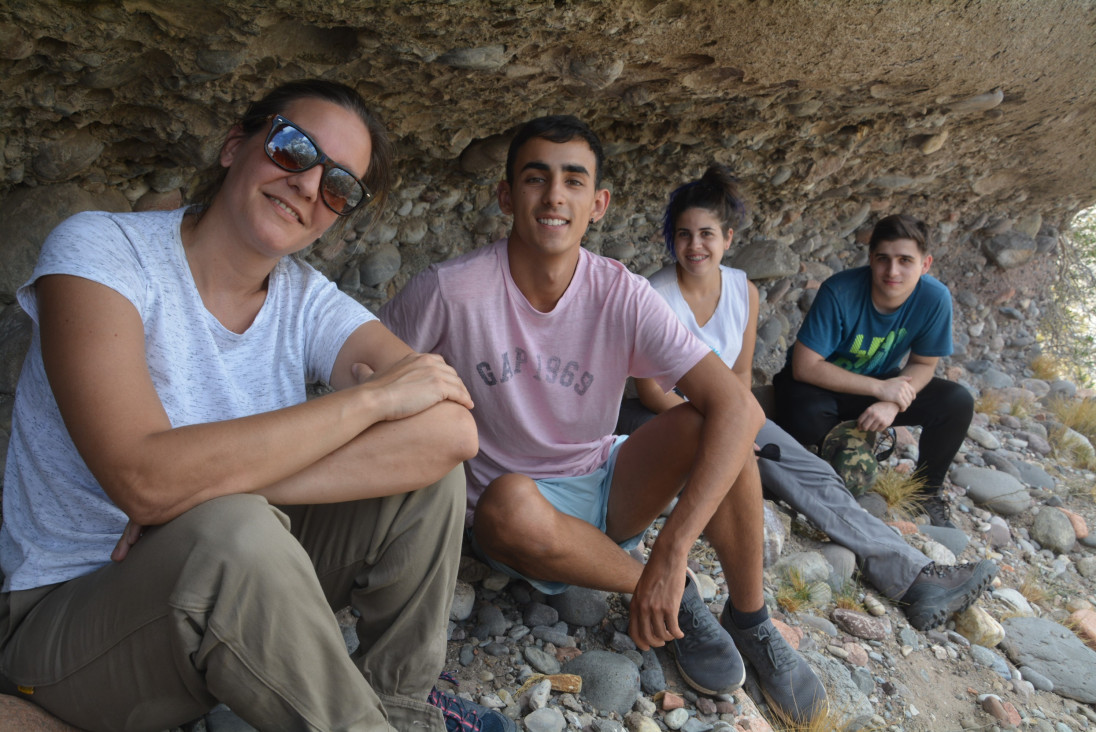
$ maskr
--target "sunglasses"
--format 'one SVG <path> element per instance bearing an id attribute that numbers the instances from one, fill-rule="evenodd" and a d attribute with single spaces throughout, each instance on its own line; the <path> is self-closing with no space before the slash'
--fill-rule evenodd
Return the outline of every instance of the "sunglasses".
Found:
<path id="1" fill-rule="evenodd" d="M 282 169 L 291 172 L 303 172 L 321 163 L 325 168 L 321 181 L 321 197 L 326 206 L 339 216 L 348 216 L 360 205 L 368 202 L 374 197 L 365 184 L 349 171 L 330 160 L 307 134 L 281 115 L 273 115 L 271 128 L 265 143 L 265 151 L 270 160 Z"/>

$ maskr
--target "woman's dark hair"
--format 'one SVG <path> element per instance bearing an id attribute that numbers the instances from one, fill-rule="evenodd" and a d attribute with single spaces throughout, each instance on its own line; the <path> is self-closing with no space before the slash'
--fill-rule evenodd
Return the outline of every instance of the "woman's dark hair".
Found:
<path id="1" fill-rule="evenodd" d="M 883 218 L 874 226 L 869 242 L 869 253 L 874 251 L 879 244 L 902 239 L 909 239 L 915 242 L 920 253 L 924 255 L 930 253 L 931 243 L 930 235 L 927 225 L 922 221 L 912 216 L 904 214 L 895 214 Z"/>
<path id="2" fill-rule="evenodd" d="M 520 148 L 532 138 L 542 138 L 554 143 L 565 143 L 577 138 L 584 140 L 594 154 L 596 169 L 594 173 L 595 187 L 600 187 L 602 177 L 604 158 L 603 148 L 598 137 L 586 123 L 571 115 L 551 115 L 537 118 L 523 124 L 512 139 L 509 146 L 506 163 L 506 181 L 512 185 L 515 173 L 513 169 L 515 159 Z"/>
<path id="3" fill-rule="evenodd" d="M 676 261 L 676 255 L 674 242 L 677 218 L 685 211 L 692 208 L 700 208 L 711 212 L 721 223 L 722 230 L 737 229 L 745 219 L 746 205 L 738 186 L 738 181 L 731 173 L 729 167 L 717 163 L 710 166 L 700 179 L 684 184 L 672 192 L 664 215 L 663 232 L 666 248 L 672 258 Z"/>
<path id="4" fill-rule="evenodd" d="M 371 144 L 371 156 L 367 170 L 362 180 L 373 195 L 373 200 L 361 206 L 349 216 L 339 218 L 331 230 L 342 231 L 346 226 L 364 219 L 367 228 L 375 222 L 383 209 L 392 185 L 393 149 L 386 130 L 382 123 L 367 107 L 361 96 L 352 88 L 340 83 L 318 79 L 306 79 L 286 83 L 272 90 L 259 100 L 251 103 L 237 124 L 246 136 L 266 135 L 273 115 L 282 113 L 294 102 L 301 99 L 312 98 L 336 104 L 358 115 L 369 132 Z M 207 208 L 219 191 L 227 171 L 218 162 L 204 173 L 191 199 L 202 210 Z"/>

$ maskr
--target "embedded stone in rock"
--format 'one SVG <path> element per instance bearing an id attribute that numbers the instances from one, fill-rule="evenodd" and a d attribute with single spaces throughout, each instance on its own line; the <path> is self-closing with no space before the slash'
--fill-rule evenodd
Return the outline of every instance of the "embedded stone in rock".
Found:
<path id="1" fill-rule="evenodd" d="M 920 532 L 924 534 L 934 541 L 945 547 L 955 556 L 959 556 L 968 545 L 970 540 L 966 533 L 959 529 L 943 527 L 938 527 L 927 524 L 918 527 Z"/>
<path id="2" fill-rule="evenodd" d="M 1096 669 L 1096 651 L 1089 648 L 1071 631 L 1055 622 L 1043 618 L 1009 617 L 1002 622 L 1006 635 L 1001 645 L 1015 664 L 1030 666 L 1053 683 L 1056 694 L 1088 704 L 1096 703 L 1096 673 L 1078 673 L 1078 669 Z"/>
<path id="3" fill-rule="evenodd" d="M 497 134 L 482 139 L 474 140 L 460 155 L 460 166 L 463 171 L 469 173 L 480 173 L 493 170 L 504 165 L 511 136 L 503 134 Z"/>
<path id="4" fill-rule="evenodd" d="M 751 243 L 735 253 L 730 259 L 729 266 L 744 270 L 751 280 L 773 279 L 794 276 L 798 271 L 800 262 L 797 254 L 788 246 L 780 242 L 769 240 L 758 240 Z"/>
<path id="5" fill-rule="evenodd" d="M 1035 464 L 1024 461 L 1017 461 L 1013 463 L 1020 474 L 1020 480 L 1031 487 L 1053 490 L 1056 484 L 1054 478 L 1041 467 Z"/>
<path id="6" fill-rule="evenodd" d="M 783 557 L 774 567 L 774 572 L 786 580 L 790 580 L 793 575 L 797 575 L 799 580 L 807 584 L 827 581 L 832 571 L 831 567 L 824 556 L 817 552 L 800 552 Z"/>
<path id="7" fill-rule="evenodd" d="M 47 182 L 59 182 L 68 180 L 78 175 L 92 165 L 103 151 L 105 145 L 85 130 L 73 130 L 58 139 L 49 142 L 40 147 L 34 159 L 34 172 Z"/>
<path id="8" fill-rule="evenodd" d="M 15 290 L 29 278 L 33 271 L 42 243 L 53 228 L 63 220 L 79 212 L 93 210 L 116 212 L 130 211 L 130 205 L 124 196 L 112 187 L 98 194 L 89 193 L 73 183 L 18 189 L 0 199 L 0 300 L 13 301 Z"/>
<path id="9" fill-rule="evenodd" d="M 997 646 L 1004 637 L 1004 631 L 1001 625 L 987 612 L 977 605 L 973 605 L 955 617 L 955 630 L 973 644 L 991 648 Z"/>
<path id="10" fill-rule="evenodd" d="M 1075 611 L 1070 615 L 1070 619 L 1075 625 L 1078 634 L 1086 643 L 1089 647 L 1096 648 L 1096 611 L 1089 607 L 1085 607 Z"/>
<path id="11" fill-rule="evenodd" d="M 850 581 L 856 568 L 856 557 L 852 551 L 838 544 L 831 542 L 822 546 L 819 550 L 830 566 L 832 571 L 827 579 L 833 591 L 838 593 Z"/>
<path id="12" fill-rule="evenodd" d="M 1065 514 L 1072 524 L 1077 539 L 1085 539 L 1089 534 L 1089 530 L 1086 522 L 1083 516 L 1060 506 L 1058 510 Z"/>
<path id="13" fill-rule="evenodd" d="M 992 591 L 992 596 L 1006 605 L 1010 610 L 1012 614 L 1027 616 L 1035 616 L 1035 612 L 1025 596 L 1016 589 L 1004 587 Z"/>
<path id="14" fill-rule="evenodd" d="M 442 54 L 436 59 L 440 63 L 461 69 L 490 71 L 498 69 L 507 63 L 509 57 L 504 46 L 499 44 L 482 47 L 455 49 Z"/>
<path id="15" fill-rule="evenodd" d="M 527 646 L 524 650 L 524 657 L 534 669 L 542 673 L 550 675 L 560 673 L 560 665 L 558 661 L 555 657 L 536 646 Z"/>
<path id="16" fill-rule="evenodd" d="M 1063 512 L 1052 507 L 1044 506 L 1036 516 L 1030 531 L 1031 538 L 1044 547 L 1058 554 L 1064 554 L 1071 550 L 1077 538 L 1071 521 Z"/>
<path id="17" fill-rule="evenodd" d="M 383 284 L 388 281 L 398 273 L 402 262 L 402 257 L 398 248 L 390 244 L 385 244 L 379 246 L 365 256 L 360 267 L 361 282 L 366 286 L 375 287 Z"/>
<path id="18" fill-rule="evenodd" d="M 601 622 L 608 612 L 607 593 L 599 590 L 577 587 L 570 587 L 565 593 L 549 596 L 547 601 L 550 606 L 557 610 L 560 619 L 571 625 L 587 627 L 594 626 Z"/>
<path id="19" fill-rule="evenodd" d="M 984 448 L 988 450 L 998 450 L 1001 446 L 1000 442 L 988 429 L 972 424 L 968 428 L 967 433 L 967 437 L 971 439 Z M 1013 477 L 1019 477 L 1018 475 Z"/>
<path id="20" fill-rule="evenodd" d="M 891 625 L 888 617 L 877 618 L 844 608 L 835 608 L 832 614 L 832 618 L 836 624 L 847 632 L 856 637 L 868 640 L 885 640 L 891 633 Z"/>
<path id="21" fill-rule="evenodd" d="M 547 707 L 538 709 L 527 716 L 523 720 L 525 728 L 528 732 L 562 732 L 566 726 L 566 721 L 562 713 L 557 709 L 553 707 Z"/>
<path id="22" fill-rule="evenodd" d="M 984 468 L 968 467 L 961 467 L 953 470 L 951 477 L 953 483 L 967 488 L 967 496 L 976 503 L 1002 515 L 1009 516 L 1021 513 L 1029 508 L 1031 501 L 1026 489 L 1018 480 L 1003 472 Z"/>
<path id="23" fill-rule="evenodd" d="M 640 690 L 639 670 L 633 662 L 625 656 L 601 650 L 595 650 L 587 652 L 565 664 L 562 669 L 562 673 L 575 674 L 581 677 L 583 681 L 582 696 L 586 699 L 599 711 L 613 711 L 622 716 L 630 710 Z"/>
<path id="24" fill-rule="evenodd" d="M 982 251 L 996 264 L 1005 269 L 1015 268 L 1028 262 L 1036 254 L 1037 248 L 1036 243 L 1032 237 L 1017 231 L 1010 231 L 993 237 L 983 243 Z"/>
<path id="25" fill-rule="evenodd" d="M 991 92 L 971 97 L 966 99 L 951 103 L 948 107 L 951 112 L 966 113 L 987 111 L 996 107 L 1003 101 L 1004 95 L 1002 89 L 997 89 Z"/>
<path id="26" fill-rule="evenodd" d="M 838 660 L 813 651 L 807 651 L 802 654 L 827 690 L 827 698 L 831 721 L 836 722 L 837 729 L 862 729 L 870 726 L 871 719 L 875 712 L 871 702 L 855 682 L 845 664 Z"/>
<path id="27" fill-rule="evenodd" d="M 475 592 L 473 587 L 468 583 L 458 579 L 455 586 L 454 597 L 450 612 L 450 620 L 462 621 L 470 617 L 475 601 Z"/>
<path id="28" fill-rule="evenodd" d="M 525 625 L 531 627 L 555 625 L 559 619 L 559 613 L 554 608 L 539 602 L 531 602 L 525 608 L 523 614 L 523 621 Z"/>
<path id="29" fill-rule="evenodd" d="M 771 505 L 769 501 L 764 501 L 764 530 L 763 563 L 765 567 L 771 567 L 779 560 L 782 550 L 786 535 L 786 531 L 778 513 Z"/>

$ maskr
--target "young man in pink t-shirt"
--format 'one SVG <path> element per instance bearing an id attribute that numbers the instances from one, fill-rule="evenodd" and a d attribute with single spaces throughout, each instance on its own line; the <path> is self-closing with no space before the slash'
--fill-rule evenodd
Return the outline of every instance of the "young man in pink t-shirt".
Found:
<path id="1" fill-rule="evenodd" d="M 580 246 L 588 225 L 604 217 L 611 193 L 600 187 L 603 157 L 600 142 L 587 125 L 570 116 L 537 118 L 523 126 L 512 141 L 497 199 L 503 212 L 514 216 L 510 237 L 420 273 L 380 313 L 385 323 L 416 350 L 438 352 L 458 371 L 472 395 L 481 451 L 469 464 L 469 518 L 478 551 L 493 565 L 551 594 L 575 585 L 631 594 L 629 633 L 641 650 L 670 643 L 683 677 L 700 692 L 723 693 L 742 685 L 745 673 L 740 651 L 757 670 L 762 689 L 778 713 L 799 723 L 825 709 L 825 691 L 810 667 L 784 640 L 767 616 L 762 589 L 762 505 L 760 479 L 751 449 L 764 416 L 752 395 L 713 352 L 689 333 L 644 280 L 614 261 L 594 255 Z M 690 400 L 656 418 L 626 439 L 611 434 L 627 376 L 654 378 L 665 391 L 676 386 Z M 721 559 L 731 598 L 718 622 L 704 604 L 687 570 L 688 552 L 702 531 Z M 680 498 L 642 564 L 629 554 L 653 520 L 680 490 Z"/>

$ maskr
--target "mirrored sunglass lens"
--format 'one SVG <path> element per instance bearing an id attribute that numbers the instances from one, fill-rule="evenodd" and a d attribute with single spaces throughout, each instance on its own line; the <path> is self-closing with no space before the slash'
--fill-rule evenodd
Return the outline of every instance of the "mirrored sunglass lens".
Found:
<path id="1" fill-rule="evenodd" d="M 325 201 L 335 210 L 339 212 L 349 212 L 363 200 L 364 192 L 361 185 L 346 171 L 339 168 L 330 168 L 325 174 L 323 180 L 323 190 Z"/>
<path id="2" fill-rule="evenodd" d="M 316 148 L 304 134 L 295 128 L 283 124 L 271 134 L 267 147 L 268 153 L 277 164 L 289 170 L 298 171 L 308 168 L 316 162 L 318 155 Z"/>

